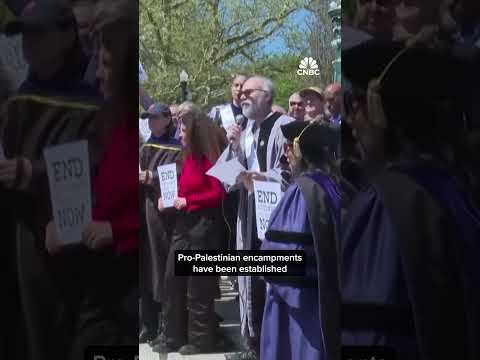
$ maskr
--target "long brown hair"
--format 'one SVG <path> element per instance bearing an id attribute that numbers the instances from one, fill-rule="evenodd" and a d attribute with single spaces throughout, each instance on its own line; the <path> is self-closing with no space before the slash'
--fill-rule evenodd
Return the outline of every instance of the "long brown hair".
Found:
<path id="1" fill-rule="evenodd" d="M 97 49 L 102 45 L 112 56 L 112 68 L 111 81 L 108 85 L 113 93 L 111 98 L 104 104 L 99 115 L 101 136 L 108 136 L 112 128 L 118 125 L 118 121 L 128 116 L 133 118 L 127 124 L 133 128 L 137 126 L 138 114 L 138 73 L 137 69 L 138 55 L 138 0 L 100 0 L 96 4 L 92 29 Z"/>
<path id="2" fill-rule="evenodd" d="M 95 17 L 93 30 L 98 42 L 97 44 L 102 46 L 112 55 L 112 81 L 111 85 L 115 101 L 132 108 L 138 108 L 138 76 L 137 65 L 139 52 L 138 47 L 139 30 L 138 29 L 138 1 L 132 0 L 103 0 L 98 2 L 95 9 Z"/>
<path id="3" fill-rule="evenodd" d="M 178 111 L 179 125 L 183 124 L 185 128 L 185 132 L 187 147 L 184 151 L 184 157 L 193 154 L 197 156 L 206 156 L 213 164 L 218 159 L 226 143 L 226 141 L 211 119 L 197 106 L 190 102 L 184 102 L 179 106 Z"/>

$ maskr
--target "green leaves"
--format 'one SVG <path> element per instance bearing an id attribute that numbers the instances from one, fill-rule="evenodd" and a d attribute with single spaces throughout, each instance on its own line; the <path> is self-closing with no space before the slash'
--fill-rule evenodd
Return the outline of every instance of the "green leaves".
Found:
<path id="1" fill-rule="evenodd" d="M 296 70 L 301 59 L 306 56 L 313 56 L 317 49 L 312 47 L 311 37 L 321 36 L 315 33 L 317 28 L 304 26 L 303 21 L 312 24 L 322 20 L 320 16 L 312 12 L 301 18 L 301 24 L 293 23 L 300 10 L 315 3 L 317 7 L 321 0 L 157 0 L 141 0 L 141 19 L 140 56 L 150 79 L 145 88 L 157 100 L 172 102 L 181 100 L 181 91 L 179 83 L 179 74 L 184 68 L 190 76 L 188 87 L 193 96 L 193 101 L 206 107 L 230 100 L 230 74 L 237 71 L 253 72 L 272 77 L 278 89 L 278 102 L 285 106 L 289 93 L 311 83 L 320 84 L 319 77 L 308 78 L 296 76 Z M 288 46 L 290 37 L 296 45 L 283 51 L 273 50 L 270 42 L 281 37 Z M 322 60 L 330 66 L 334 57 Z"/>

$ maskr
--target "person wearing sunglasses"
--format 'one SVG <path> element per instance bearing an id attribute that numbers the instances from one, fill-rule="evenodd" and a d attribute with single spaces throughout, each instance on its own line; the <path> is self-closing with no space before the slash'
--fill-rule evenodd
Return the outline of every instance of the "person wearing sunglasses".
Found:
<path id="1" fill-rule="evenodd" d="M 230 142 L 218 161 L 226 161 L 236 158 L 247 170 L 238 177 L 237 184 L 227 189 L 231 191 L 239 188 L 239 205 L 237 219 L 237 250 L 258 250 L 261 243 L 257 236 L 254 206 L 253 180 L 267 180 L 281 183 L 283 192 L 288 185 L 288 169 L 281 161 L 284 151 L 285 138 L 279 127 L 296 120 L 288 116 L 273 112 L 272 107 L 275 93 L 272 81 L 263 77 L 255 76 L 248 79 L 243 85 L 241 93 L 241 103 L 243 114 L 249 120 L 244 131 L 240 125 L 234 124 L 227 130 L 227 137 Z M 259 277 L 251 276 L 238 276 L 241 322 L 241 331 L 247 343 L 247 351 L 234 355 L 232 359 L 258 359 L 260 350 L 260 338 L 265 292 L 265 285 Z"/>
<path id="2" fill-rule="evenodd" d="M 289 100 L 289 104 L 288 115 L 294 118 L 298 121 L 304 121 L 305 113 L 305 104 L 303 99 L 298 92 L 296 92 L 290 96 Z"/>
<path id="3" fill-rule="evenodd" d="M 273 83 L 269 79 L 259 76 L 255 76 L 248 79 L 240 93 L 242 109 L 244 114 L 248 120 L 246 128 L 243 132 L 242 127 L 238 124 L 232 125 L 227 132 L 227 138 L 230 142 L 230 147 L 226 149 L 225 154 L 230 154 L 234 153 L 240 156 L 243 150 L 246 157 L 247 167 L 251 172 L 247 174 L 243 174 L 240 180 L 248 191 L 252 191 L 253 180 L 266 180 L 270 178 L 276 181 L 282 181 L 281 172 L 278 168 L 283 152 L 283 147 L 284 139 L 279 130 L 279 126 L 284 122 L 288 123 L 294 119 L 280 113 L 272 112 L 274 93 Z M 262 174 L 262 172 L 269 172 L 269 174 Z M 247 147 L 242 150 L 243 145 Z M 241 143 L 245 140 L 245 144 Z"/>

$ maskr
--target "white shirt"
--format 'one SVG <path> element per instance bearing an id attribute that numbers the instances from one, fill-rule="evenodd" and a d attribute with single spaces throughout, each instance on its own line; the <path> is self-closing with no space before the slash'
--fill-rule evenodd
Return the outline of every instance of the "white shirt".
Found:
<path id="1" fill-rule="evenodd" d="M 248 170 L 253 171 L 259 172 L 260 170 L 257 154 L 256 150 L 258 145 L 258 140 L 260 132 L 260 126 L 257 126 L 255 120 L 250 120 L 249 118 L 245 131 L 246 131 L 245 142 L 245 147 L 247 163 Z M 268 119 L 274 112 L 270 112 L 265 119 Z"/>
<path id="2" fill-rule="evenodd" d="M 246 131 L 245 142 L 245 147 L 247 163 L 247 170 L 255 171 L 259 171 L 259 165 L 256 150 L 256 139 L 258 139 L 259 128 L 254 129 L 255 121 L 249 119 L 245 131 Z"/>

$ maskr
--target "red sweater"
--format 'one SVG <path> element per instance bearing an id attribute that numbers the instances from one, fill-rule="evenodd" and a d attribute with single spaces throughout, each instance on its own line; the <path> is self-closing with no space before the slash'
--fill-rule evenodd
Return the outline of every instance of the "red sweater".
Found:
<path id="1" fill-rule="evenodd" d="M 139 231 L 140 227 L 139 212 L 138 161 L 138 149 L 139 145 L 138 128 L 134 126 L 127 126 L 127 121 L 133 121 L 127 117 L 112 133 L 111 141 L 100 164 L 98 173 L 94 182 L 95 204 L 92 214 L 93 219 L 97 221 L 107 221 L 111 223 L 113 235 L 113 246 L 115 251 L 125 254 L 139 248 Z"/>
<path id="2" fill-rule="evenodd" d="M 189 155 L 185 160 L 179 182 L 179 197 L 185 197 L 187 203 L 186 210 L 190 212 L 207 209 L 216 208 L 220 206 L 225 195 L 225 191 L 221 183 L 216 179 L 207 175 L 206 172 L 213 166 L 206 156 L 202 156 L 200 159 L 196 158 L 192 155 Z"/>

